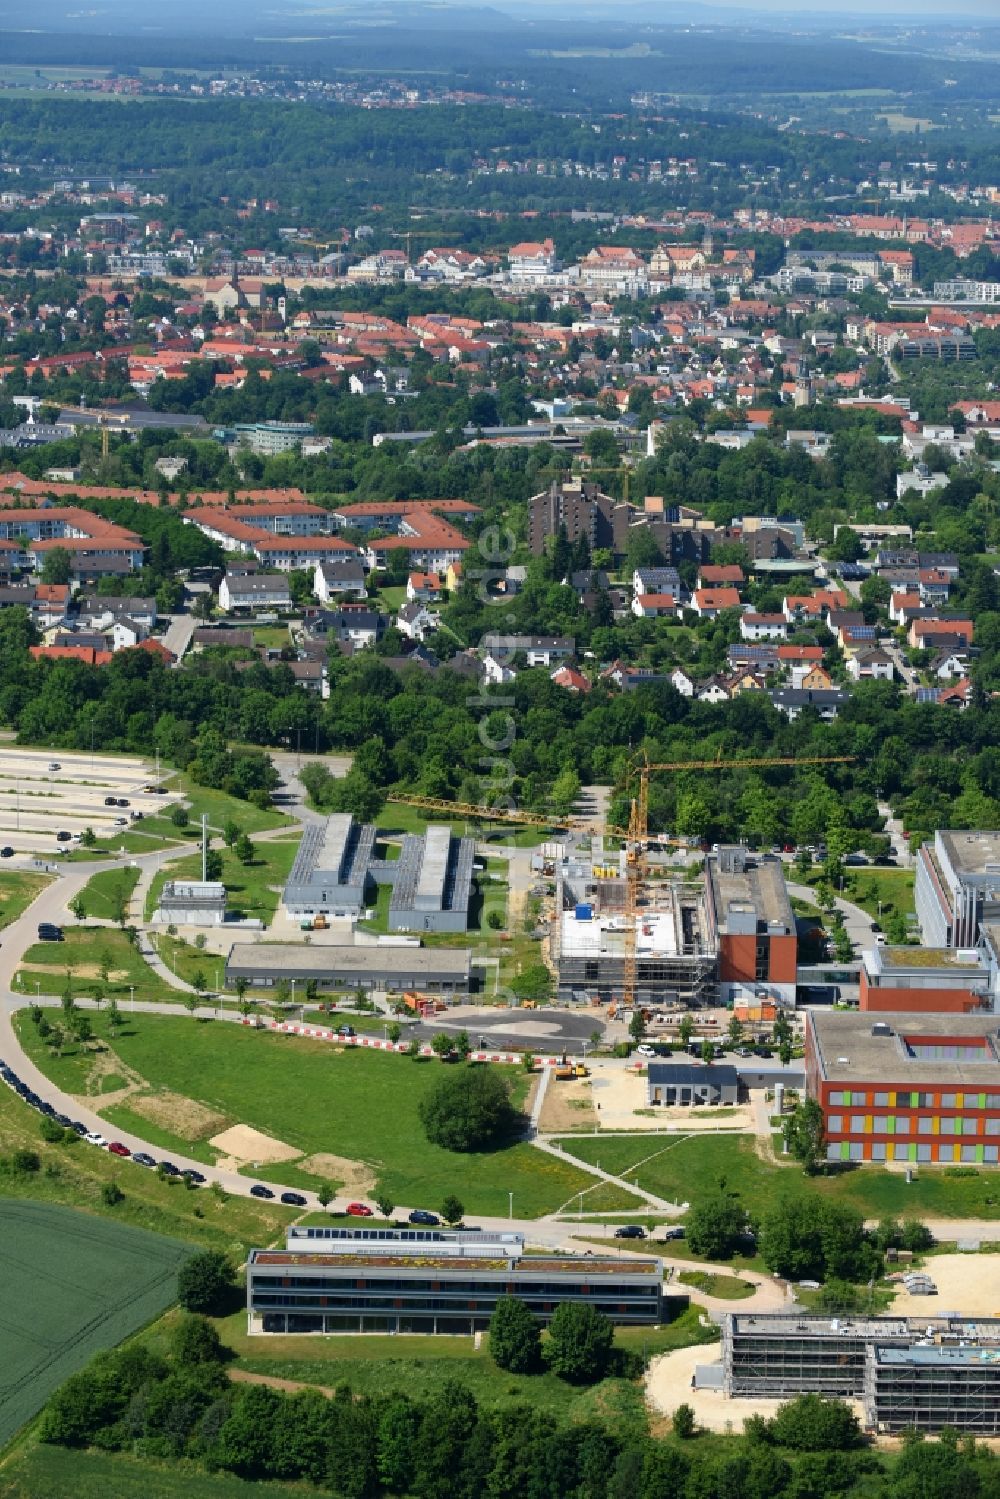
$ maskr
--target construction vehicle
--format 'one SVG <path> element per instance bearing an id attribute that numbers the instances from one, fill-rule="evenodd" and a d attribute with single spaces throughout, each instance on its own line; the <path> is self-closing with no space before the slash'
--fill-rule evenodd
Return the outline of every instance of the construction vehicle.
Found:
<path id="1" fill-rule="evenodd" d="M 321 913 L 314 916 L 312 923 L 312 929 L 318 931 L 323 931 L 328 929 L 328 923 L 325 915 Z"/>
<path id="2" fill-rule="evenodd" d="M 589 1069 L 581 1063 L 576 1063 L 561 1066 L 555 1069 L 552 1075 L 556 1081 L 569 1081 L 587 1078 L 591 1075 Z"/>
<path id="3" fill-rule="evenodd" d="M 404 1004 L 408 1009 L 424 1018 L 428 1018 L 448 1008 L 442 999 L 416 991 L 404 991 L 402 998 Z"/>

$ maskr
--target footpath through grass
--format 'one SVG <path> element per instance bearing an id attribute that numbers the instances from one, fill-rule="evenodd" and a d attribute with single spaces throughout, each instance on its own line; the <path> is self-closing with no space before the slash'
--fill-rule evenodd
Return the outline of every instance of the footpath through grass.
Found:
<path id="1" fill-rule="evenodd" d="M 128 1024 L 109 1048 L 127 1071 L 139 1074 L 155 1090 L 168 1090 L 211 1111 L 210 1135 L 231 1124 L 246 1123 L 299 1150 L 304 1158 L 321 1152 L 369 1164 L 379 1185 L 396 1203 L 437 1209 L 448 1194 L 457 1194 L 470 1214 L 507 1215 L 509 1191 L 514 1191 L 514 1216 L 534 1218 L 559 1207 L 593 1182 L 591 1175 L 524 1142 L 493 1153 L 472 1155 L 454 1154 L 427 1143 L 418 1113 L 418 1103 L 441 1075 L 442 1062 L 354 1050 L 341 1051 L 333 1044 L 245 1029 L 228 1022 L 198 1022 L 188 1017 L 127 1016 Z M 20 1020 L 20 1033 L 38 1066 L 61 1085 L 78 1092 L 84 1067 L 93 1065 L 74 1047 L 57 1059 L 35 1034 L 29 1018 Z M 527 1093 L 528 1077 L 510 1068 L 506 1073 L 519 1104 Z M 204 1134 L 174 1138 L 174 1148 L 181 1151 Z"/>
<path id="2" fill-rule="evenodd" d="M 190 1252 L 186 1245 L 128 1225 L 102 1220 L 51 1204 L 4 1199 L 0 1201 L 0 1276 L 3 1286 L 3 1366 L 0 1375 L 0 1448 L 43 1406 L 49 1395 L 97 1351 L 114 1346 L 174 1302 L 177 1270 Z"/>
<path id="3" fill-rule="evenodd" d="M 915 1180 L 908 1185 L 904 1172 L 892 1172 L 871 1166 L 838 1168 L 807 1178 L 798 1164 L 765 1161 L 758 1155 L 753 1139 L 738 1134 L 709 1137 L 687 1136 L 672 1140 L 647 1136 L 564 1137 L 561 1143 L 567 1156 L 586 1160 L 672 1202 L 698 1203 L 724 1183 L 727 1189 L 737 1192 L 750 1211 L 760 1217 L 778 1202 L 817 1196 L 851 1204 L 869 1217 L 944 1217 L 1000 1219 L 1000 1187 L 994 1170 L 969 1167 L 921 1167 Z"/>

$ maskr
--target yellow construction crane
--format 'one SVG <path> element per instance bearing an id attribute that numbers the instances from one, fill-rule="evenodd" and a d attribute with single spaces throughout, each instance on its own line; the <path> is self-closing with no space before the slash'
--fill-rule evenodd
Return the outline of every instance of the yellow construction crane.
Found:
<path id="1" fill-rule="evenodd" d="M 456 817 L 514 825 L 544 828 L 567 828 L 577 825 L 571 817 L 533 813 L 516 809 L 479 804 L 466 803 L 448 799 L 406 794 L 393 794 L 386 797 L 387 803 L 411 806 L 418 809 L 440 814 L 450 818 Z M 629 829 L 609 825 L 598 829 L 607 834 L 624 838 L 628 836 Z"/>
<path id="2" fill-rule="evenodd" d="M 648 837 L 649 778 L 652 773 L 673 773 L 719 769 L 731 770 L 826 764 L 848 763 L 854 760 L 853 756 L 754 757 L 728 760 L 716 759 L 654 763 L 643 753 L 631 769 L 639 778 L 638 796 L 632 799 L 626 849 L 626 908 L 623 991 L 623 1006 L 634 1007 L 637 984 L 637 931 L 639 899 L 646 872 L 646 856 Z"/>

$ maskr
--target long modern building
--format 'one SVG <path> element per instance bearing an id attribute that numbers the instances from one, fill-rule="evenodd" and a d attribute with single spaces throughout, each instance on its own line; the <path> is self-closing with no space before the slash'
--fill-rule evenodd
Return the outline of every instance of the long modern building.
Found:
<path id="1" fill-rule="evenodd" d="M 1000 830 L 938 830 L 932 845 L 924 844 L 918 851 L 914 895 L 915 907 L 924 943 L 931 947 L 975 948 L 984 922 L 1000 920 Z"/>
<path id="2" fill-rule="evenodd" d="M 399 991 L 414 989 L 432 994 L 451 995 L 468 993 L 473 981 L 470 949 L 375 945 L 337 945 L 314 941 L 308 944 L 257 943 L 233 944 L 225 966 L 225 985 L 231 989 L 241 977 L 254 988 L 271 988 L 283 982 L 307 983 L 314 980 L 322 991 L 342 991 L 360 988 Z"/>
<path id="3" fill-rule="evenodd" d="M 997 1165 L 1000 1158 L 1000 1017 L 992 1013 L 975 1015 L 900 1013 L 876 1020 L 870 1014 L 813 1010 L 806 1013 L 805 1050 L 807 1092 L 822 1108 L 829 1160 L 884 1163 Z"/>
<path id="4" fill-rule="evenodd" d="M 249 1331 L 264 1333 L 356 1333 L 472 1334 L 487 1330 L 498 1298 L 517 1295 L 546 1324 L 562 1302 L 574 1301 L 595 1307 L 619 1325 L 654 1325 L 663 1319 L 662 1263 L 655 1259 L 525 1253 L 523 1238 L 502 1233 L 397 1230 L 392 1228 L 357 1232 L 350 1228 L 307 1240 L 293 1229 L 283 1250 L 256 1249 L 250 1252 L 247 1267 L 247 1302 Z"/>
<path id="5" fill-rule="evenodd" d="M 762 1314 L 727 1313 L 722 1318 L 721 1390 L 729 1397 L 785 1399 L 806 1393 L 862 1401 L 865 1427 L 875 1432 L 890 1433 L 913 1429 L 934 1433 L 948 1427 L 981 1435 L 1000 1435 L 1000 1319 L 965 1319 L 952 1315 L 941 1317 L 823 1317 L 791 1312 Z"/>
<path id="6" fill-rule="evenodd" d="M 406 835 L 402 842 L 398 859 L 375 858 L 377 828 L 359 824 L 348 814 L 334 814 L 322 825 L 311 825 L 306 828 L 284 892 L 284 905 L 290 916 L 308 918 L 320 915 L 361 919 L 378 886 L 391 886 L 388 920 L 389 931 L 463 932 L 467 929 L 472 891 L 475 844 L 472 838 L 456 837 L 447 826 L 430 826 L 423 835 Z"/>

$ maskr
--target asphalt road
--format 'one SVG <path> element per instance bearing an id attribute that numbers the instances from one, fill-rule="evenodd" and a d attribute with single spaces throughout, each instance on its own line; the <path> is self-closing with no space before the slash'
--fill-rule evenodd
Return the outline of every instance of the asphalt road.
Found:
<path id="1" fill-rule="evenodd" d="M 593 1032 L 604 1032 L 606 1020 L 601 1012 L 589 1009 L 578 1013 L 550 1009 L 503 1011 L 490 1007 L 461 1006 L 446 1012 L 432 1024 L 422 1024 L 407 1029 L 407 1036 L 414 1034 L 428 1041 L 438 1031 L 456 1033 L 466 1029 L 474 1047 L 483 1036 L 488 1047 L 499 1051 L 528 1049 L 539 1052 L 581 1055 L 590 1047 Z"/>

